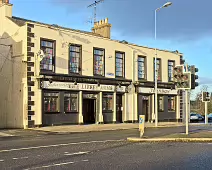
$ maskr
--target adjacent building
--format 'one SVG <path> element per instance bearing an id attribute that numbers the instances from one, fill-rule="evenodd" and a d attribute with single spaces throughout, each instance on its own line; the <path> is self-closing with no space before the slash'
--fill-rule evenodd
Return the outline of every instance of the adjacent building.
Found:
<path id="1" fill-rule="evenodd" d="M 91 32 L 82 31 L 63 27 L 53 24 L 52 25 L 13 16 L 12 11 L 13 5 L 6 1 L 0 0 L 0 78 L 1 82 L 0 89 L 0 128 L 10 127 L 17 128 L 24 128 L 40 126 L 49 126 L 61 124 L 81 124 L 110 123 L 137 122 L 140 114 L 146 115 L 146 121 L 153 122 L 155 117 L 154 114 L 154 65 L 155 49 L 134 44 L 123 41 L 112 40 L 110 37 L 110 29 L 112 25 L 109 23 L 107 18 L 96 23 Z M 172 77 L 172 72 L 175 65 L 179 65 L 182 61 L 182 55 L 181 53 L 157 49 L 158 95 L 158 115 L 159 121 L 178 121 L 181 119 L 180 110 L 180 94 L 175 88 Z"/>

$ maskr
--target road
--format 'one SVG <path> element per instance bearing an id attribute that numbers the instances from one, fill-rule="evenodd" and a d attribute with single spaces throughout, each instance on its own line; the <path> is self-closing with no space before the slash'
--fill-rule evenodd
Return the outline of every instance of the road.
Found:
<path id="1" fill-rule="evenodd" d="M 86 133 L 68 134 L 53 134 L 28 131 L 28 135 L 16 137 L 0 138 L 0 169 L 8 169 L 21 170 L 26 169 L 30 170 L 37 169 L 84 169 L 88 170 L 111 169 L 146 169 L 144 170 L 153 169 L 211 169 L 212 144 L 203 143 L 156 143 L 130 143 L 126 141 L 127 137 L 139 135 L 136 129 L 129 130 L 110 131 Z M 154 135 L 155 136 L 162 134 L 172 133 L 174 131 L 180 131 L 185 130 L 181 127 L 176 128 L 149 129 L 147 133 L 148 136 Z M 196 130 L 200 129 L 198 128 L 192 130 Z"/>

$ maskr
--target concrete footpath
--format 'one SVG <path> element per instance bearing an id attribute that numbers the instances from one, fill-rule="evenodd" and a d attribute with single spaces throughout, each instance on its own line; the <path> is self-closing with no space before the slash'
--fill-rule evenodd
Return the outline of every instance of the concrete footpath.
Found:
<path id="1" fill-rule="evenodd" d="M 86 132 L 102 131 L 121 130 L 134 129 L 138 129 L 139 126 L 138 123 L 123 123 L 119 124 L 101 124 L 83 125 L 72 125 L 54 126 L 50 126 L 46 127 L 36 128 L 30 129 L 32 130 L 43 131 L 47 132 L 66 133 Z M 157 124 L 159 128 L 164 127 L 173 127 L 184 126 L 184 124 L 182 123 L 171 122 L 167 123 L 168 122 L 162 123 L 162 122 Z M 155 127 L 155 124 L 153 123 L 146 123 L 145 126 L 147 128 Z"/>
<path id="2" fill-rule="evenodd" d="M 184 131 L 184 133 L 182 133 L 182 132 L 166 134 L 165 135 L 161 134 L 160 136 L 153 136 L 151 137 L 147 135 L 148 136 L 145 136 L 145 132 L 143 137 L 128 137 L 127 140 L 131 142 L 207 142 L 212 143 L 212 127 L 209 123 L 209 125 L 204 125 L 203 124 L 202 129 L 200 125 L 199 128 L 192 129 L 192 127 L 187 136 Z"/>

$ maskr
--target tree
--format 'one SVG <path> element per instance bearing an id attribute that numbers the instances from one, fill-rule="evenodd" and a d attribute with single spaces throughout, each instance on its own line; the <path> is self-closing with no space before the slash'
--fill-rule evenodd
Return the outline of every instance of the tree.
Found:
<path id="1" fill-rule="evenodd" d="M 207 85 L 203 85 L 200 90 L 200 92 L 198 92 L 194 98 L 194 101 L 190 101 L 191 104 L 190 105 L 191 109 L 190 107 L 191 112 L 194 112 L 199 113 L 203 115 L 205 114 L 205 104 L 206 103 L 202 102 L 202 92 L 208 91 L 208 87 Z M 210 102 L 208 102 L 208 113 L 212 113 L 212 99 L 211 97 Z M 192 91 L 191 94 L 191 95 L 195 95 Z"/>

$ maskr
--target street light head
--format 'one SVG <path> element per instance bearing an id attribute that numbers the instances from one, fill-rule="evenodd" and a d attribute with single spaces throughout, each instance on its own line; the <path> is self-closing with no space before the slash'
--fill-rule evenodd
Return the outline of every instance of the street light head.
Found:
<path id="1" fill-rule="evenodd" d="M 164 4 L 163 7 L 164 8 L 172 5 L 172 2 L 168 2 Z"/>

